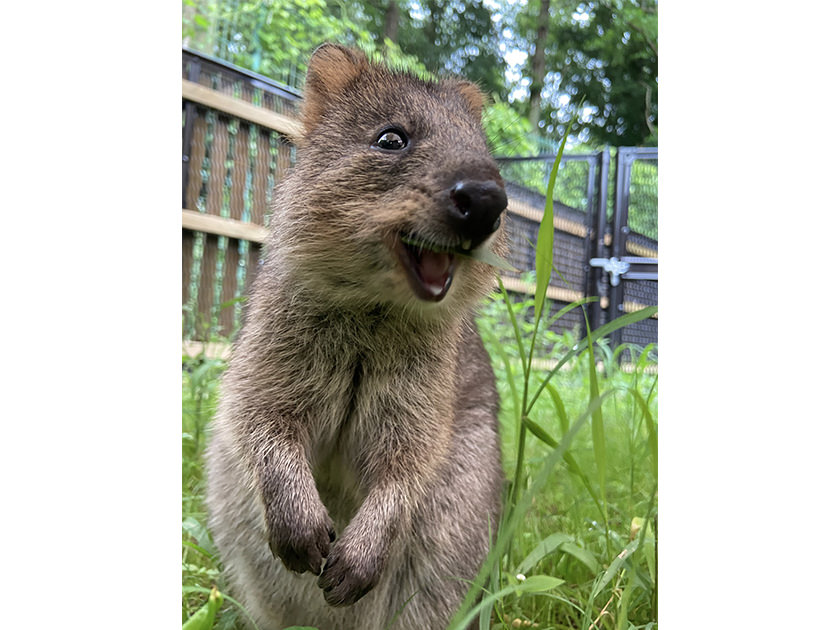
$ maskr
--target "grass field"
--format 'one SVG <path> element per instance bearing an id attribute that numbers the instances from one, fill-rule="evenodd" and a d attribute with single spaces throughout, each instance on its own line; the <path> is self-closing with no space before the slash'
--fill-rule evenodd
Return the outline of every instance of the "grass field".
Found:
<path id="1" fill-rule="evenodd" d="M 533 326 L 525 312 L 534 312 L 533 300 L 511 305 L 498 296 L 486 303 L 478 323 L 496 371 L 502 409 L 499 417 L 504 466 L 509 483 L 506 515 L 498 543 L 482 575 L 486 604 L 482 610 L 464 609 L 449 628 L 463 628 L 473 615 L 481 616 L 483 628 L 610 629 L 656 628 L 657 589 L 656 576 L 656 474 L 657 378 L 655 372 L 655 348 L 626 348 L 636 360 L 623 370 L 602 337 L 579 345 L 575 335 L 538 332 L 533 354 L 529 346 Z M 183 383 L 183 620 L 206 607 L 211 589 L 216 585 L 225 598 L 212 628 L 254 628 L 246 619 L 237 619 L 237 605 L 226 595 L 206 523 L 201 453 L 206 444 L 207 426 L 213 414 L 223 360 L 201 358 L 185 359 Z M 528 356 L 554 363 L 568 357 L 525 415 L 522 399 L 531 400 L 548 372 L 530 369 L 527 395 L 524 387 Z M 512 313 L 516 317 L 521 345 L 507 316 Z M 566 315 L 578 318 L 578 310 Z"/>

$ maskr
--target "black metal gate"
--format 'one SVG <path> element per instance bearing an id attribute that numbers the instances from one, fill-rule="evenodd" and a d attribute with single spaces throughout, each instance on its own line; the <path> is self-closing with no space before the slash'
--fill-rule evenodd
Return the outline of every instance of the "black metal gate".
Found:
<path id="1" fill-rule="evenodd" d="M 658 303 L 658 256 L 657 183 L 658 147 L 621 147 L 616 150 L 616 164 L 614 172 L 613 212 L 611 218 L 607 217 L 607 201 L 609 197 L 609 151 L 602 152 L 601 181 L 597 216 L 592 216 L 590 224 L 593 228 L 592 254 L 588 261 L 588 295 L 597 295 L 600 299 L 589 306 L 589 319 L 600 324 L 612 321 L 624 313 Z M 636 323 L 625 329 L 619 329 L 611 335 L 611 345 L 615 348 L 624 341 L 643 342 L 656 337 L 657 321 Z M 634 177 L 634 164 L 647 169 L 637 168 Z"/>
<path id="2" fill-rule="evenodd" d="M 563 168 L 576 164 L 577 192 L 566 196 L 554 190 L 555 215 L 582 223 L 579 235 L 580 248 L 555 249 L 555 263 L 558 256 L 576 256 L 575 261 L 558 261 L 568 271 L 571 265 L 583 270 L 580 295 L 599 297 L 581 314 L 580 325 L 583 331 L 587 324 L 593 329 L 613 320 L 626 312 L 657 304 L 658 286 L 657 174 L 658 148 L 621 147 L 591 153 L 563 156 Z M 523 181 L 528 163 L 543 162 L 546 182 L 554 156 L 546 154 L 534 157 L 497 157 L 508 185 L 509 198 L 527 196 L 522 184 L 533 192 L 534 182 L 533 174 L 527 182 Z M 624 342 L 643 346 L 658 339 L 657 321 L 646 320 L 615 332 L 610 339 L 614 348 Z M 544 203 L 544 194 L 541 201 L 532 195 L 530 201 L 533 207 Z M 568 232 L 560 235 L 565 240 L 571 239 Z"/>

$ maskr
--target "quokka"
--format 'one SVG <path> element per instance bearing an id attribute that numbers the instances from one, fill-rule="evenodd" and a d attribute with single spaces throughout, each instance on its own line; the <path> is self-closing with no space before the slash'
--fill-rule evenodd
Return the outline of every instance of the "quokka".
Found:
<path id="1" fill-rule="evenodd" d="M 481 122 L 483 96 L 475 84 L 456 79 L 425 81 L 369 61 L 361 52 L 328 43 L 315 51 L 307 72 L 296 166 L 278 189 L 263 264 L 251 288 L 245 320 L 226 373 L 207 457 L 210 525 L 232 592 L 264 630 L 303 624 L 325 630 L 383 629 L 432 630 L 445 628 L 484 559 L 499 515 L 502 478 L 497 430 L 498 404 L 494 376 L 474 323 L 473 308 L 493 287 L 495 273 L 479 253 L 503 254 L 506 196 L 498 168 L 489 153 Z"/>

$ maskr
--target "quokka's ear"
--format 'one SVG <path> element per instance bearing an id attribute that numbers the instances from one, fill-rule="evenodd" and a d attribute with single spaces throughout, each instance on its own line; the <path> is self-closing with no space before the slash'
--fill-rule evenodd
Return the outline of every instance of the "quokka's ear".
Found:
<path id="1" fill-rule="evenodd" d="M 331 99 L 341 92 L 343 88 L 365 70 L 369 65 L 363 52 L 327 42 L 315 50 L 310 61 L 305 81 L 303 111 L 303 121 L 305 132 L 311 131 L 321 119 Z"/>
<path id="2" fill-rule="evenodd" d="M 454 86 L 466 103 L 471 114 L 481 121 L 483 108 L 485 104 L 485 96 L 477 85 L 469 81 L 461 80 L 456 80 Z"/>

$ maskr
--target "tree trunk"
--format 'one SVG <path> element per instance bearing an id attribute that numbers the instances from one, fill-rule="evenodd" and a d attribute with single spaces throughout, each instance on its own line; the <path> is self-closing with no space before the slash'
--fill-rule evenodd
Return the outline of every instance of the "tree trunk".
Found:
<path id="1" fill-rule="evenodd" d="M 545 51 L 549 22 L 549 8 L 550 0 L 540 0 L 540 8 L 534 54 L 532 60 L 532 81 L 530 90 L 529 109 L 529 120 L 534 131 L 538 131 L 538 125 L 541 115 L 541 91 L 543 87 L 546 73 Z"/>
<path id="2" fill-rule="evenodd" d="M 399 12 L 396 0 L 390 0 L 386 10 L 384 28 L 383 39 L 390 39 L 394 44 L 398 43 L 398 34 Z"/>

